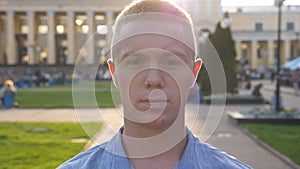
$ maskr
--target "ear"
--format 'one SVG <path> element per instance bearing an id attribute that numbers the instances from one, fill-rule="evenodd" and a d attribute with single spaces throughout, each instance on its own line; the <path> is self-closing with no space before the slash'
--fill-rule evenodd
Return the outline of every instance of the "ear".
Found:
<path id="1" fill-rule="evenodd" d="M 111 58 L 107 60 L 107 63 L 109 68 L 110 74 L 111 72 L 112 79 L 116 88 L 120 87 L 119 86 L 117 78 L 115 74 L 115 67 L 112 59 Z"/>
<path id="2" fill-rule="evenodd" d="M 193 80 L 192 78 L 191 81 L 190 89 L 193 88 L 198 76 L 198 74 L 201 68 L 202 64 L 202 60 L 199 58 L 197 59 L 196 59 L 194 63 L 192 72 L 193 76 Z"/>
<path id="3" fill-rule="evenodd" d="M 112 59 L 110 57 L 107 61 L 107 62 L 111 75 L 114 76 L 115 70 L 114 64 Z"/>
<path id="4" fill-rule="evenodd" d="M 195 78 L 196 79 L 197 79 L 199 71 L 200 71 L 202 64 L 202 60 L 199 58 L 197 58 L 194 63 L 193 70 L 192 72 Z"/>

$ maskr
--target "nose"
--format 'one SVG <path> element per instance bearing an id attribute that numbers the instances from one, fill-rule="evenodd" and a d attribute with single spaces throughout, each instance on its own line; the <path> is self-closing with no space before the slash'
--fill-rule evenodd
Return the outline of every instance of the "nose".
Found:
<path id="1" fill-rule="evenodd" d="M 146 88 L 163 88 L 165 84 L 165 81 L 163 77 L 163 72 L 161 70 L 155 69 L 150 69 L 145 71 L 146 75 L 146 76 L 144 84 Z"/>

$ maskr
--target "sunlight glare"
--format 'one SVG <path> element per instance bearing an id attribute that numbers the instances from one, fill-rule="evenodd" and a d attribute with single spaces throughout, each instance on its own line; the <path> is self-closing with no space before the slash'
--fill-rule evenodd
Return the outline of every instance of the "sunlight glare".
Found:
<path id="1" fill-rule="evenodd" d="M 221 3 L 222 6 L 272 6 L 274 4 L 274 0 L 222 0 Z"/>
<path id="2" fill-rule="evenodd" d="M 221 5 L 224 6 L 274 6 L 274 0 L 221 0 Z M 284 5 L 300 5 L 300 0 L 285 0 Z"/>
<path id="3" fill-rule="evenodd" d="M 284 3 L 284 5 L 300 5 L 300 1 L 298 0 L 286 0 Z"/>

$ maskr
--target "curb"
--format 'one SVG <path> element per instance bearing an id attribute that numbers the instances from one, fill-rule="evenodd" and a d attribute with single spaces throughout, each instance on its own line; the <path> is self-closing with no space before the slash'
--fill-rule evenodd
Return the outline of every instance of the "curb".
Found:
<path id="1" fill-rule="evenodd" d="M 296 164 L 287 157 L 271 147 L 264 142 L 260 140 L 257 136 L 251 133 L 246 129 L 243 128 L 238 125 L 237 125 L 240 130 L 246 135 L 256 142 L 259 145 L 274 155 L 287 164 L 294 169 L 300 169 L 300 166 Z"/>

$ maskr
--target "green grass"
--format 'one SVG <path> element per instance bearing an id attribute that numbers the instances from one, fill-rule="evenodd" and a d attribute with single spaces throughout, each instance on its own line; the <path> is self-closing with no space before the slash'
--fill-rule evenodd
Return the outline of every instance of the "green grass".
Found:
<path id="1" fill-rule="evenodd" d="M 95 82 L 95 88 L 102 88 L 111 89 L 111 85 L 114 84 L 110 81 L 103 81 L 99 82 Z M 90 86 L 93 84 L 91 83 L 87 83 L 83 84 L 75 84 L 76 87 L 76 85 L 79 86 L 77 85 L 82 86 Z"/>
<path id="2" fill-rule="evenodd" d="M 299 157 L 300 151 L 300 126 L 298 125 L 269 125 L 247 124 L 242 124 L 241 126 L 257 136 L 258 138 L 266 143 L 281 153 L 287 156 L 288 157 L 294 162 L 299 165 L 300 165 L 300 155 Z"/>
<path id="3" fill-rule="evenodd" d="M 72 143 L 70 139 L 79 138 L 85 138 L 88 140 L 89 138 L 86 134 L 81 127 L 79 123 L 31 123 L 19 122 L 15 123 L 9 122 L 0 123 L 0 165 L 2 169 L 28 169 L 26 168 L 35 169 L 52 169 L 56 167 L 80 152 L 86 143 Z M 32 132 L 32 128 L 47 128 L 51 130 L 44 132 Z M 90 123 L 96 128 L 93 132 L 98 131 L 101 125 L 100 123 Z"/>
<path id="4" fill-rule="evenodd" d="M 16 97 L 16 101 L 20 108 L 72 108 L 74 107 L 72 91 L 72 84 L 65 84 L 63 85 L 55 85 L 47 87 L 36 87 L 20 90 L 18 92 Z M 76 94 L 77 98 L 81 98 L 80 102 L 76 102 L 76 107 L 99 107 L 103 108 L 110 107 L 114 107 L 115 105 L 112 98 L 111 93 L 111 88 L 112 82 L 110 81 L 95 82 L 95 88 L 96 92 L 93 92 L 94 88 L 90 91 L 84 91 L 91 87 L 91 83 L 85 83 L 75 84 L 76 90 L 77 90 Z M 94 99 L 94 95 L 96 96 L 97 104 L 92 103 L 90 99 Z M 55 88 L 60 88 L 59 90 L 55 90 Z M 115 103 L 119 105 L 119 102 Z M 78 91 L 79 90 L 84 90 L 82 91 Z"/>
<path id="5" fill-rule="evenodd" d="M 50 89 L 55 88 L 72 88 L 72 84 L 55 84 L 57 85 L 44 86 L 36 87 L 32 87 L 32 89 L 43 89 L 52 88 Z M 95 88 L 110 89 L 112 84 L 113 84 L 112 81 L 96 81 L 95 84 Z M 74 84 L 75 88 L 76 86 L 83 87 L 89 87 L 93 84 L 90 82 L 84 82 L 86 83 L 82 83 Z"/>
<path id="6" fill-rule="evenodd" d="M 20 108 L 73 108 L 74 106 L 73 104 L 72 91 L 35 91 L 21 90 L 17 92 L 16 100 Z M 104 108 L 107 107 L 113 107 L 115 106 L 110 91 L 97 91 L 95 93 L 97 101 L 98 107 Z M 90 97 L 88 92 L 77 92 L 77 94 L 82 101 L 78 104 L 78 106 L 83 107 L 96 107 L 90 102 L 91 97 Z"/>

